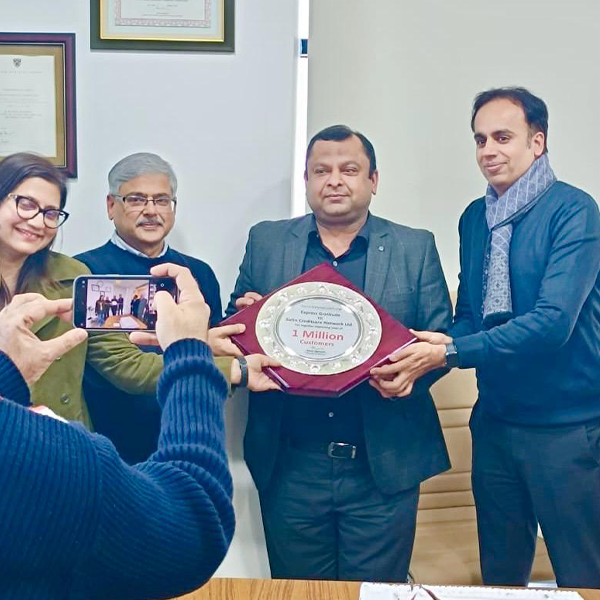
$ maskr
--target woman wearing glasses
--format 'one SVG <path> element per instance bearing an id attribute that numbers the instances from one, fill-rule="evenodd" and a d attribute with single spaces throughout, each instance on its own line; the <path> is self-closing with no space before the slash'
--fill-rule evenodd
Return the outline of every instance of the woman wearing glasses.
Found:
<path id="1" fill-rule="evenodd" d="M 69 298 L 72 294 L 73 281 L 78 275 L 90 273 L 82 262 L 50 250 L 58 230 L 70 215 L 64 210 L 67 194 L 66 183 L 61 173 L 46 159 L 30 153 L 18 153 L 5 158 L 0 164 L 0 309 L 7 305 L 14 295 L 26 292 L 37 292 L 50 299 Z M 154 394 L 157 381 L 163 366 L 162 356 L 152 353 L 141 352 L 124 334 L 92 334 L 87 342 L 78 346 L 53 364 L 31 388 L 33 404 L 46 405 L 63 418 L 80 421 L 90 428 L 91 424 L 82 391 L 83 372 L 86 361 L 103 377 L 119 389 L 130 394 L 147 395 Z M 277 362 L 260 355 L 248 356 L 247 372 L 243 376 L 230 357 L 215 358 L 216 365 L 231 383 L 239 383 L 242 376 L 246 377 L 248 387 L 256 391 L 273 389 L 274 385 L 262 371 L 263 366 L 277 366 Z M 55 317 L 34 324 L 31 330 L 39 339 L 48 340 L 57 337 L 69 329 L 70 325 Z"/>
<path id="2" fill-rule="evenodd" d="M 25 292 L 38 292 L 50 299 L 71 297 L 74 277 L 90 272 L 82 263 L 64 255 L 50 251 L 58 231 L 69 215 L 65 210 L 67 191 L 64 177 L 48 160 L 32 154 L 20 153 L 9 156 L 0 163 L 0 309 L 8 304 L 14 295 Z M 136 394 L 153 393 L 162 367 L 162 358 L 155 354 L 143 353 L 122 334 L 91 335 L 87 344 L 81 344 L 53 364 L 31 390 L 33 403 L 48 406 L 56 413 L 70 420 L 76 420 L 91 425 L 82 392 L 83 371 L 86 360 L 102 375 L 124 391 Z M 31 330 L 42 340 L 55 338 L 69 329 L 70 325 L 54 317 L 35 324 Z"/>

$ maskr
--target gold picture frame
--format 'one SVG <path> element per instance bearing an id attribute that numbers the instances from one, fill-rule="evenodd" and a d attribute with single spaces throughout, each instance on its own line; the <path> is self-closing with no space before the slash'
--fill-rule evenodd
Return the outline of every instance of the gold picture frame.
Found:
<path id="1" fill-rule="evenodd" d="M 186 4 L 177 5 L 167 0 L 138 0 L 134 3 L 130 0 L 90 0 L 90 45 L 92 49 L 217 52 L 234 52 L 234 0 L 191 0 Z"/>

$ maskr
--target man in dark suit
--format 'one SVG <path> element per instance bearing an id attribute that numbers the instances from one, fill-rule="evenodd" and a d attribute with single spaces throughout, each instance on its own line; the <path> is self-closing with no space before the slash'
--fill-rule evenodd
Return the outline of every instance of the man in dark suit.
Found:
<path id="1" fill-rule="evenodd" d="M 251 394 L 244 455 L 259 492 L 272 577 L 406 581 L 413 541 L 420 482 L 450 467 L 436 411 L 427 388 L 444 372 L 440 370 L 417 382 L 408 398 L 396 402 L 395 375 L 387 375 L 386 391 L 376 375 L 340 398 L 289 396 L 279 392 Z M 341 125 L 328 128 L 315 135 L 308 146 L 305 175 L 307 199 L 314 214 L 291 220 L 259 223 L 251 229 L 246 251 L 227 313 L 248 305 L 320 263 L 326 261 L 408 327 L 444 331 L 451 321 L 450 300 L 432 234 L 392 223 L 369 214 L 370 197 L 376 192 L 379 178 L 373 146 L 365 136 Z"/>

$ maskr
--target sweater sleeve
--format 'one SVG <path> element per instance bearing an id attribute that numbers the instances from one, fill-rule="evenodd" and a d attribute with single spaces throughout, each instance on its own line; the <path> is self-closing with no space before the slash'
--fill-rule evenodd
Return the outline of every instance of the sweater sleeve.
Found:
<path id="1" fill-rule="evenodd" d="M 459 274 L 459 282 L 454 320 L 448 335 L 454 338 L 461 337 L 472 334 L 476 332 L 472 310 L 469 301 L 469 295 L 467 278 L 463 274 L 463 268 L 465 268 L 465 262 L 463 259 L 463 231 L 465 214 L 463 214 L 459 222 L 460 254 L 460 259 L 461 271 Z"/>
<path id="2" fill-rule="evenodd" d="M 30 391 L 23 377 L 11 359 L 4 353 L 0 351 L 0 396 L 11 400 L 23 406 L 28 406 L 30 403 Z"/>
<path id="3" fill-rule="evenodd" d="M 205 299 L 211 310 L 210 319 L 210 326 L 214 327 L 223 319 L 222 306 L 220 294 L 220 287 L 216 276 L 210 266 L 206 265 L 207 268 L 206 279 L 208 283 L 200 288 L 205 297 Z"/>
<path id="4" fill-rule="evenodd" d="M 573 331 L 581 310 L 599 275 L 600 269 L 600 217 L 596 203 L 589 196 L 587 201 L 572 203 L 562 208 L 556 217 L 552 234 L 551 247 L 545 272 L 541 283 L 537 300 L 533 309 L 489 330 L 454 338 L 462 368 L 489 366 L 500 364 L 511 356 L 519 355 L 523 356 L 555 351 L 568 341 Z"/>
<path id="5" fill-rule="evenodd" d="M 233 535 L 232 483 L 226 459 L 223 410 L 227 386 L 213 363 L 208 347 L 200 341 L 184 340 L 171 345 L 165 353 L 165 369 L 159 385 L 159 400 L 164 406 L 158 449 L 148 461 L 131 467 L 123 462 L 108 439 L 88 432 L 82 427 L 32 413 L 14 403 L 0 397 L 0 506 L 3 517 L 0 521 L 0 597 L 33 597 L 22 592 L 32 587 L 31 573 L 35 573 L 35 586 L 53 597 L 120 599 L 171 597 L 195 589 L 208 579 L 223 559 Z M 0 356 L 0 371 L 5 372 L 7 357 Z"/>
<path id="6" fill-rule="evenodd" d="M 89 337 L 86 362 L 103 377 L 116 387 L 129 394 L 155 394 L 158 379 L 163 367 L 163 356 L 153 352 L 143 352 L 127 338 L 126 334 L 120 333 L 92 333 Z"/>
<path id="7" fill-rule="evenodd" d="M 97 536 L 93 550 L 78 576 L 78 582 L 88 598 L 108 598 L 161 597 L 179 595 L 198 587 L 210 577 L 224 558 L 233 534 L 232 483 L 226 458 L 223 410 L 227 387 L 211 359 L 208 347 L 198 341 L 184 340 L 169 347 L 165 353 L 165 369 L 159 384 L 158 398 L 164 409 L 158 451 L 146 462 L 130 468 L 119 460 L 111 444 L 97 436 L 97 448 L 102 471 L 102 502 Z"/>

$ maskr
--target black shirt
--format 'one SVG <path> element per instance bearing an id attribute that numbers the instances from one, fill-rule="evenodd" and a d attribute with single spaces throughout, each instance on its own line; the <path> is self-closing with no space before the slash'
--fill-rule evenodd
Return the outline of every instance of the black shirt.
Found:
<path id="1" fill-rule="evenodd" d="M 301 396 L 291 395 L 286 398 L 282 430 L 285 437 L 304 441 L 333 442 L 342 442 L 362 445 L 364 441 L 362 414 L 359 399 L 361 392 L 369 382 L 364 382 L 338 398 Z M 324 262 L 331 265 L 343 276 L 360 289 L 364 290 L 366 261 L 369 238 L 369 218 L 365 223 L 345 253 L 337 258 L 322 243 L 313 217 L 312 229 L 309 233 L 306 253 L 303 265 L 303 273 Z"/>

